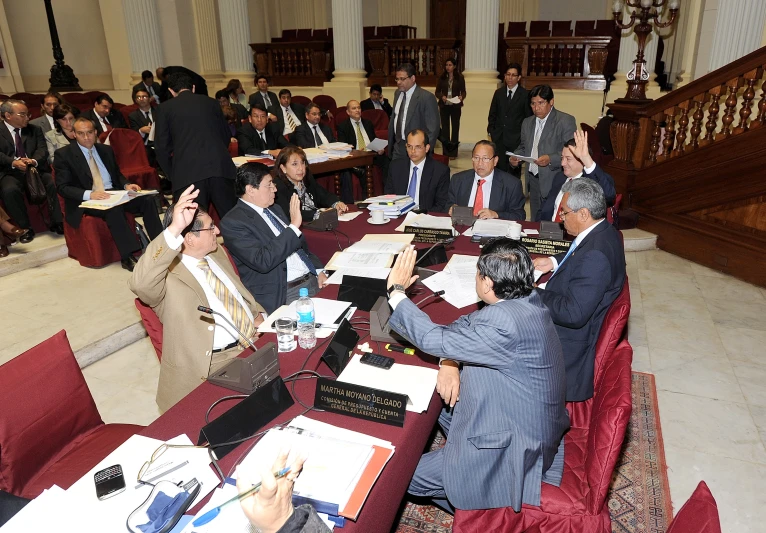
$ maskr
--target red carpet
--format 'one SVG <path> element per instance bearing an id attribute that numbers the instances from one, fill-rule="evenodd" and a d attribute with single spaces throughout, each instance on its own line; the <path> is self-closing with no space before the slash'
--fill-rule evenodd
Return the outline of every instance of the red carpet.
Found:
<path id="1" fill-rule="evenodd" d="M 613 476 L 608 501 L 614 533 L 664 533 L 671 518 L 671 504 L 657 402 L 654 375 L 632 372 L 632 389 L 633 409 L 622 452 Z M 449 533 L 452 527 L 452 516 L 433 506 L 416 504 L 408 500 L 403 507 L 398 523 L 394 528 L 395 533 Z M 444 437 L 438 430 L 429 448 L 434 449 L 444 445 Z"/>

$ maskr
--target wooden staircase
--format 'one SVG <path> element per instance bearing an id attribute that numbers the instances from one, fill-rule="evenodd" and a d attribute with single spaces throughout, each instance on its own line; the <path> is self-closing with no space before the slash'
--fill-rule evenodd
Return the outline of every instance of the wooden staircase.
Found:
<path id="1" fill-rule="evenodd" d="M 616 157 L 607 167 L 615 179 L 618 191 L 624 194 L 629 206 L 640 213 L 639 228 L 658 234 L 658 246 L 667 251 L 758 285 L 766 286 L 766 75 L 766 46 L 654 101 L 618 100 L 609 106 L 616 116 L 610 131 Z"/>

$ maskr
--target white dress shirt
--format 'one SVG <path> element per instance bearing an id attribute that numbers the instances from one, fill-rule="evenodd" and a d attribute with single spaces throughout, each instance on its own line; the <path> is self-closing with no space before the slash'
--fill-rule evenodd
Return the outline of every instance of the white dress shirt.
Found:
<path id="1" fill-rule="evenodd" d="M 209 307 L 233 322 L 232 318 L 225 306 L 217 297 L 207 280 L 205 272 L 198 267 L 199 259 L 181 253 L 181 262 L 200 285 L 208 302 Z M 215 322 L 214 338 L 212 349 L 217 350 L 222 349 L 234 342 L 239 342 L 241 336 L 219 316 L 214 314 L 213 318 Z M 222 268 L 216 264 L 209 254 L 206 258 L 212 272 L 217 276 L 243 307 L 249 318 L 253 320 L 251 311 L 234 284 Z M 183 241 L 183 236 L 173 236 L 167 228 L 163 233 L 165 239 L 169 247 L 175 250 L 179 249 Z"/>
<path id="2" fill-rule="evenodd" d="M 402 132 L 395 132 L 400 135 L 401 140 L 406 140 L 407 124 L 406 125 L 407 117 L 407 113 L 414 91 L 418 84 L 414 84 L 406 93 L 406 100 L 403 113 L 404 113 L 404 119 L 402 122 Z M 396 126 L 398 119 L 398 115 L 401 105 L 402 98 L 399 97 L 396 104 L 396 107 L 393 114 L 392 119 Z"/>
<path id="3" fill-rule="evenodd" d="M 583 175 L 583 171 L 581 173 L 573 177 L 567 179 L 558 193 L 555 201 L 554 206 L 553 214 L 551 220 L 555 221 L 560 208 L 560 206 L 563 196 L 563 186 L 575 179 L 580 179 Z M 597 163 L 593 162 L 590 167 L 584 168 L 585 173 L 588 174 L 592 173 L 595 169 Z"/>
<path id="4" fill-rule="evenodd" d="M 409 187 L 412 177 L 413 168 L 418 167 L 417 176 L 417 180 L 415 196 L 413 199 L 418 206 L 422 181 L 425 162 L 427 158 L 424 158 L 421 162 L 416 165 L 411 161 L 409 168 L 409 174 L 408 185 L 406 190 L 409 191 Z"/>
<path id="5" fill-rule="evenodd" d="M 508 98 L 510 94 L 510 99 L 512 99 L 515 94 L 516 89 L 517 91 L 518 85 L 518 84 L 512 88 L 508 88 L 507 84 L 506 86 L 507 92 L 506 91 L 506 95 Z"/>
<path id="6" fill-rule="evenodd" d="M 301 121 L 293 111 L 291 107 L 285 107 L 280 105 L 283 115 L 284 123 L 283 135 L 288 135 L 294 131 L 290 126 L 289 121 L 287 117 L 288 115 L 292 116 L 294 122 L 296 127 L 301 125 Z"/>
<path id="7" fill-rule="evenodd" d="M 287 281 L 289 282 L 306 275 L 309 271 L 307 266 L 295 251 L 286 259 L 287 267 Z M 269 217 L 264 214 L 264 209 L 254 204 L 248 202 L 240 198 L 241 201 L 256 211 L 262 218 L 277 237 L 281 232 L 274 226 Z M 289 227 L 299 238 L 302 232 L 292 224 L 283 227 Z M 275 214 L 275 217 L 281 224 L 282 222 L 276 214 Z"/>
<path id="8" fill-rule="evenodd" d="M 315 137 L 314 132 L 316 132 L 320 138 L 321 141 L 320 144 L 328 144 L 329 141 L 322 131 L 322 130 L 319 126 L 319 124 L 315 125 L 310 122 L 307 124 L 312 134 L 312 138 L 314 138 L 315 146 L 317 146 Z"/>
<path id="9" fill-rule="evenodd" d="M 473 207 L 477 190 L 478 182 L 479 179 L 484 179 L 485 181 L 482 186 L 483 196 L 483 204 L 482 208 L 489 208 L 491 190 L 494 173 L 494 171 L 486 177 L 482 178 L 477 174 L 475 174 L 470 196 L 469 199 L 469 203 L 468 207 Z"/>

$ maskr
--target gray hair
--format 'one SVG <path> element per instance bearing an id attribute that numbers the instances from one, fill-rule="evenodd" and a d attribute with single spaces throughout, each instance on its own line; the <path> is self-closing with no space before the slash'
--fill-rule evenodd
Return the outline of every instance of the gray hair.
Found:
<path id="1" fill-rule="evenodd" d="M 571 180 L 562 187 L 562 193 L 569 193 L 567 204 L 571 211 L 577 211 L 583 208 L 588 210 L 592 218 L 596 220 L 604 218 L 606 210 L 606 201 L 602 187 L 595 181 L 585 177 L 577 179 Z"/>
<path id="2" fill-rule="evenodd" d="M 0 114 L 4 118 L 6 113 L 13 113 L 13 105 L 26 105 L 23 100 L 11 99 L 7 99 L 0 104 Z"/>

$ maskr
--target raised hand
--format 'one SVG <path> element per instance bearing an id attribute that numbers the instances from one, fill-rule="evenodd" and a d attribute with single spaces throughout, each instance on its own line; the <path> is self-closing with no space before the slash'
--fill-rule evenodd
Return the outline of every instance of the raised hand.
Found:
<path id="1" fill-rule="evenodd" d="M 198 205 L 195 200 L 199 194 L 199 190 L 194 188 L 194 185 L 190 185 L 180 196 L 173 206 L 173 217 L 172 222 L 168 229 L 174 236 L 180 235 L 183 230 L 191 224 L 194 218 Z"/>
<path id="2" fill-rule="evenodd" d="M 589 167 L 593 164 L 593 160 L 589 153 L 587 132 L 580 130 L 574 132 L 574 138 L 576 145 L 575 147 L 569 147 L 575 157 L 582 163 L 585 168 Z"/>
<path id="3" fill-rule="evenodd" d="M 290 223 L 297 228 L 301 227 L 302 219 L 301 206 L 300 199 L 297 194 L 294 193 L 291 197 L 290 202 L 289 213 L 290 219 Z"/>

